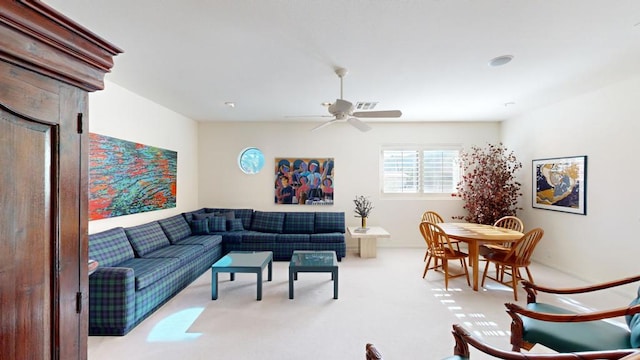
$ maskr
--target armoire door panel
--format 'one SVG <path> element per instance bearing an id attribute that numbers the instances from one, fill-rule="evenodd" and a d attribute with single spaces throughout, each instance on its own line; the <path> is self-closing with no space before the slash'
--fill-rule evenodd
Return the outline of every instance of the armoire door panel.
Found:
<path id="1" fill-rule="evenodd" d="M 0 109 L 0 159 L 0 197 L 2 205 L 0 210 L 0 301 L 3 310 L 0 314 L 0 347 L 3 351 L 2 358 L 27 359 L 50 359 L 53 352 L 53 330 L 56 322 L 52 306 L 57 295 L 55 284 L 57 276 L 54 271 L 56 247 L 52 208 L 56 207 L 54 191 L 57 185 L 52 177 L 52 166 L 56 161 L 53 149 L 56 145 L 56 127 L 22 118 L 5 110 Z M 30 339 L 29 347 L 22 345 L 26 338 Z M 9 355 L 5 351 L 14 352 Z"/>

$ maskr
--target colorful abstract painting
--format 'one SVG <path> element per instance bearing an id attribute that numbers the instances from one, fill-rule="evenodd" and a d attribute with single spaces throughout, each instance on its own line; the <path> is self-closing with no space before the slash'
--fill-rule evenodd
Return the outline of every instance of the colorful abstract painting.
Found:
<path id="1" fill-rule="evenodd" d="M 276 158 L 275 161 L 276 166 L 275 171 L 275 204 L 322 205 L 332 205 L 334 198 L 334 158 Z"/>
<path id="2" fill-rule="evenodd" d="M 586 174 L 587 156 L 569 157 L 533 160 L 533 200 L 532 207 L 536 208 L 566 212 L 577 214 L 586 215 Z"/>
<path id="3" fill-rule="evenodd" d="M 95 220 L 156 210 L 176 207 L 177 173 L 177 152 L 96 134 L 90 132 L 89 197 L 89 220 Z"/>

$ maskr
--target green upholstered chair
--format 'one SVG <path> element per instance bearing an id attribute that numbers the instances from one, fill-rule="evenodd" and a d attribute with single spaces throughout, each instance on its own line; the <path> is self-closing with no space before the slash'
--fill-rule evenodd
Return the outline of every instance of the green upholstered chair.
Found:
<path id="1" fill-rule="evenodd" d="M 601 351 L 547 354 L 524 353 L 499 349 L 482 341 L 481 339 L 475 336 L 460 325 L 453 325 L 453 329 L 452 333 L 455 340 L 454 355 L 443 359 L 444 360 L 462 360 L 471 358 L 469 345 L 483 353 L 487 354 L 498 359 L 503 359 L 522 360 L 526 359 L 533 360 L 554 359 L 558 360 L 573 359 L 613 359 L 636 360 L 640 359 L 640 352 L 635 349 Z"/>
<path id="2" fill-rule="evenodd" d="M 640 348 L 640 288 L 636 298 L 627 306 L 601 311 L 582 313 L 576 313 L 557 306 L 537 301 L 536 292 L 564 295 L 588 293 L 633 283 L 640 280 L 640 275 L 584 287 L 556 289 L 537 285 L 527 281 L 521 281 L 527 294 L 527 304 L 526 308 L 510 303 L 505 304 L 508 312 L 512 319 L 511 328 L 511 342 L 513 351 L 518 351 L 522 348 L 527 349 L 538 343 L 559 352 L 592 351 L 619 349 L 635 349 Z M 619 326 L 607 320 L 625 315 L 628 327 Z"/>

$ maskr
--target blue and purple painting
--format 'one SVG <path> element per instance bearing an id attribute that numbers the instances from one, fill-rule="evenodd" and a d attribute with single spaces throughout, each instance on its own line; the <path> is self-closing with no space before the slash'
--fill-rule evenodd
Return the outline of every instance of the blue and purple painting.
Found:
<path id="1" fill-rule="evenodd" d="M 89 182 L 89 220 L 95 220 L 156 210 L 176 207 L 177 175 L 177 152 L 92 133 L 90 133 Z"/>

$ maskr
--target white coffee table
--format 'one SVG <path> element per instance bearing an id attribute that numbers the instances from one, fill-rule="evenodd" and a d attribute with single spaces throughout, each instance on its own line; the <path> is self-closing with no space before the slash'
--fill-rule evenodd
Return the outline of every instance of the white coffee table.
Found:
<path id="1" fill-rule="evenodd" d="M 361 228 L 356 226 L 347 227 L 349 235 L 354 239 L 358 239 L 359 243 L 359 249 L 360 257 L 365 258 L 375 258 L 377 255 L 377 238 L 390 238 L 391 235 L 384 228 L 375 226 L 367 228 L 365 232 L 360 231 Z"/>

